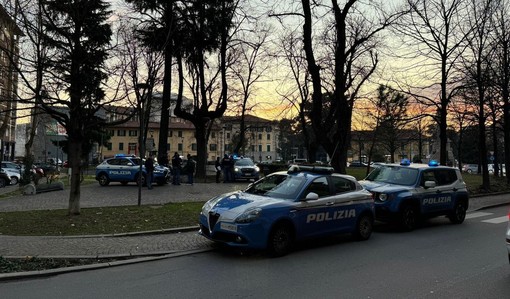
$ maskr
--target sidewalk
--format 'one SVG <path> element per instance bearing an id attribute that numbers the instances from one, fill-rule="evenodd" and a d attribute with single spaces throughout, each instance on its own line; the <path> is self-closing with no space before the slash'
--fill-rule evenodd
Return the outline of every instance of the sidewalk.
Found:
<path id="1" fill-rule="evenodd" d="M 208 250 L 213 249 L 213 243 L 197 233 L 199 227 L 192 227 L 164 231 L 114 235 L 88 236 L 12 236 L 0 235 L 0 256 L 6 257 L 17 257 L 36 256 L 42 258 L 103 258 L 126 257 L 142 257 L 159 255 L 178 254 Z M 152 190 L 143 189 L 142 200 L 143 204 L 150 204 L 185 201 L 189 200 L 204 201 L 215 195 L 244 188 L 247 184 L 229 184 L 201 183 L 192 186 L 188 185 L 174 186 L 170 185 L 158 186 Z M 131 205 L 136 204 L 135 186 L 112 186 L 108 187 L 86 186 L 82 187 L 82 207 L 91 206 Z M 0 200 L 0 211 L 67 208 L 68 190 L 64 190 L 28 196 L 17 195 L 7 199 Z M 469 211 L 473 211 L 486 207 L 510 203 L 510 194 L 499 194 L 495 195 L 471 197 Z M 0 274 L 0 280 L 7 276 Z M 16 274 L 8 274 L 9 278 Z"/>

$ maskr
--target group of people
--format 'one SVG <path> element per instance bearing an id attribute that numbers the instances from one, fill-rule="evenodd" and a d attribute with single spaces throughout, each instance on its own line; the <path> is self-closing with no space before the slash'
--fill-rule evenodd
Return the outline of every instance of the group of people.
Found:
<path id="1" fill-rule="evenodd" d="M 228 182 L 232 182 L 235 181 L 234 172 L 234 164 L 235 162 L 232 156 L 225 154 L 223 158 L 220 162 L 220 157 L 217 157 L 215 164 L 216 174 L 216 183 L 220 183 L 220 178 L 222 171 L 223 173 L 223 181 L 224 183 Z"/>
<path id="2" fill-rule="evenodd" d="M 182 159 L 176 151 L 171 161 L 172 167 L 172 185 L 181 185 L 181 174 L 185 174 L 188 178 L 187 183 L 193 185 L 194 179 L 194 175 L 196 168 L 196 163 L 190 154 L 187 155 L 187 160 L 184 166 Z M 154 159 L 153 155 L 149 155 L 145 162 L 146 178 L 147 189 L 152 189 L 152 184 L 154 176 Z"/>
<path id="3" fill-rule="evenodd" d="M 173 174 L 172 185 L 180 185 L 181 181 L 180 177 L 182 173 L 183 174 L 187 175 L 188 180 L 187 181 L 188 184 L 193 185 L 194 179 L 194 175 L 196 168 L 196 163 L 190 154 L 187 155 L 187 160 L 183 167 L 183 160 L 176 151 L 171 161 L 172 163 L 172 170 Z"/>

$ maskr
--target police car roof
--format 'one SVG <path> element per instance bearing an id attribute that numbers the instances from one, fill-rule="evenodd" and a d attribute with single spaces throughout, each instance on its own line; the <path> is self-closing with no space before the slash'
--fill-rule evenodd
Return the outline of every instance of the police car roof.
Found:
<path id="1" fill-rule="evenodd" d="M 430 168 L 451 168 L 453 167 L 442 165 L 440 165 L 437 161 L 433 160 L 431 160 L 428 164 L 424 163 L 412 163 L 408 161 L 403 161 L 408 159 L 405 159 L 399 163 L 385 163 L 380 165 L 383 166 L 397 166 L 413 168 L 419 169 Z"/>
<path id="2" fill-rule="evenodd" d="M 330 167 L 319 166 L 307 165 L 291 165 L 288 170 L 287 173 L 291 174 L 294 173 L 306 172 L 318 174 L 331 174 L 334 172 L 334 168 Z"/>

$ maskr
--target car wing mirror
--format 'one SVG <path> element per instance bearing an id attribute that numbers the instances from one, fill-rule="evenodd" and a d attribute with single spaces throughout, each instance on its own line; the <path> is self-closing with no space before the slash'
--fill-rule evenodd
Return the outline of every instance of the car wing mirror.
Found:
<path id="1" fill-rule="evenodd" d="M 307 194 L 305 200 L 305 201 L 312 200 L 316 200 L 320 197 L 319 196 L 318 194 L 314 192 L 311 192 Z"/>
<path id="2" fill-rule="evenodd" d="M 129 162 L 128 161 L 127 166 L 133 166 L 133 163 Z"/>
<path id="3" fill-rule="evenodd" d="M 436 185 L 435 181 L 425 181 L 424 187 L 427 189 L 429 188 L 433 188 L 437 186 Z"/>

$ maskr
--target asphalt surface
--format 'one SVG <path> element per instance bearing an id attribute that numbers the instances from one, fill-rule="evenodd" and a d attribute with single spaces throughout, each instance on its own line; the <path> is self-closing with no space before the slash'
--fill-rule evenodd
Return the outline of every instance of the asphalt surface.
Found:
<path id="1" fill-rule="evenodd" d="M 0 256 L 7 258 L 20 258 L 30 256 L 35 256 L 41 258 L 112 258 L 131 257 L 130 261 L 122 261 L 118 263 L 138 262 L 146 260 L 211 250 L 214 244 L 198 234 L 198 227 L 188 227 L 170 230 L 143 232 L 129 234 L 85 236 L 16 236 L 0 235 Z M 247 183 L 196 183 L 192 185 L 183 184 L 179 186 L 172 185 L 156 186 L 151 190 L 143 187 L 142 194 L 142 205 L 148 205 L 180 202 L 199 201 L 205 201 L 216 195 L 245 188 Z M 133 184 L 126 186 L 114 183 L 107 187 L 100 187 L 96 184 L 81 186 L 81 208 L 94 207 L 136 205 L 138 198 L 138 187 Z M 57 209 L 67 209 L 68 205 L 69 189 L 61 191 L 55 191 L 30 195 L 21 195 L 20 191 L 4 199 L 0 199 L 0 212 Z M 49 275 L 64 272 L 111 266 L 116 263 L 108 263 L 85 266 L 65 268 L 67 269 L 0 274 L 0 280 L 41 275 Z M 477 210 L 486 207 L 510 203 L 510 194 L 494 194 L 489 196 L 471 197 L 469 211 Z M 0 195 L 17 190 L 17 185 L 0 189 Z"/>

